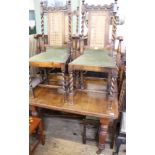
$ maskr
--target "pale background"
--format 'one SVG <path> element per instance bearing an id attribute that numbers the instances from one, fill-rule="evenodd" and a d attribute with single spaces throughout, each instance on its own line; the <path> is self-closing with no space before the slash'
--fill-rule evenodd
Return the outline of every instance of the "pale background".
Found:
<path id="1" fill-rule="evenodd" d="M 15 1 L 1 1 L 0 10 L 1 25 L 0 32 L 1 51 L 0 68 L 1 72 L 0 79 L 1 83 L 0 88 L 0 100 L 1 98 L 0 107 L 0 120 L 1 124 L 0 131 L 1 143 L 0 154 L 5 155 L 28 155 L 29 151 L 29 126 L 28 122 L 29 112 L 29 60 L 29 20 L 28 22 L 29 16 L 28 12 L 29 8 L 29 1 L 13 0 Z M 119 2 L 124 4 L 125 20 L 126 29 L 125 30 L 127 53 L 127 151 L 126 155 L 154 155 L 155 125 L 154 121 L 155 115 L 155 90 L 154 92 L 155 84 L 154 80 L 155 78 L 155 73 L 154 69 L 155 63 L 155 43 L 154 39 L 155 33 L 154 10 L 154 0 L 118 0 Z"/>

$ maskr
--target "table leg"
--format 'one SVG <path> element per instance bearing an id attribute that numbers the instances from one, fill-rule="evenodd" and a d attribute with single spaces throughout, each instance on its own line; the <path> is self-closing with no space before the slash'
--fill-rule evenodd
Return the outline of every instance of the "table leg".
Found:
<path id="1" fill-rule="evenodd" d="M 41 121 L 40 123 L 39 126 L 39 133 L 40 131 L 39 135 L 39 139 L 43 146 L 45 143 L 45 138 L 43 126 Z"/>
<path id="2" fill-rule="evenodd" d="M 107 134 L 109 123 L 109 118 L 100 118 L 100 127 L 99 136 L 99 140 L 98 151 L 95 153 L 100 154 L 105 148 L 105 142 Z"/>

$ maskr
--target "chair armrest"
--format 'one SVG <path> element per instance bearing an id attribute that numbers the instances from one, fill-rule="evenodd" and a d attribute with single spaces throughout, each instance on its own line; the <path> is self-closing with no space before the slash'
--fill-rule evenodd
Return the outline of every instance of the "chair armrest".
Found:
<path id="1" fill-rule="evenodd" d="M 42 34 L 37 34 L 33 37 L 36 39 L 38 39 L 42 37 Z M 47 37 L 48 39 L 48 35 L 44 35 L 45 40 Z"/>

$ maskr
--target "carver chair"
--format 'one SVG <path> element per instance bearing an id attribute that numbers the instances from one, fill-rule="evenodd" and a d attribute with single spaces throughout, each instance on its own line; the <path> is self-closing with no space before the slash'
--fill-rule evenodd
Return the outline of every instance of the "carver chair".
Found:
<path id="1" fill-rule="evenodd" d="M 119 153 L 119 149 L 121 145 L 126 143 L 126 55 L 124 52 L 121 57 L 121 68 L 119 74 L 119 79 L 118 77 L 119 83 L 118 87 L 119 86 L 120 87 L 119 92 L 119 102 L 118 107 L 119 115 L 118 119 L 117 119 L 113 121 L 113 125 L 112 132 L 113 130 L 111 137 L 111 142 L 110 147 L 113 148 L 114 146 L 114 150 L 113 154 L 116 155 Z"/>
<path id="2" fill-rule="evenodd" d="M 76 58 L 71 62 L 69 64 L 69 82 L 70 86 L 69 93 L 69 102 L 74 105 L 74 94 L 77 92 L 74 90 L 83 91 L 90 91 L 92 90 L 85 89 L 84 82 L 84 72 L 90 71 L 93 72 L 107 73 L 108 75 L 107 82 L 105 90 L 100 91 L 104 93 L 105 93 L 109 101 L 110 101 L 108 105 L 108 109 L 112 109 L 112 101 L 115 95 L 113 94 L 115 93 L 117 88 L 116 84 L 116 80 L 119 67 L 118 68 L 120 56 L 120 50 L 115 51 L 115 42 L 117 38 L 119 40 L 119 44 L 121 44 L 122 38 L 123 37 L 116 37 L 117 22 L 118 18 L 116 14 L 118 9 L 117 4 L 117 0 L 113 3 L 109 5 L 99 6 L 84 4 L 84 0 L 82 0 L 82 6 L 81 10 L 82 14 L 82 19 L 80 43 L 80 51 L 79 49 L 80 56 Z M 88 41 L 87 46 L 84 46 L 84 25 L 85 23 L 88 27 Z M 111 41 L 109 41 L 110 27 L 111 24 L 112 26 L 112 34 Z M 78 83 L 78 87 L 80 87 L 80 89 L 74 89 L 74 82 Z M 88 22 L 85 20 L 87 15 L 88 19 Z M 75 76 L 75 75 L 79 77 L 75 77 Z"/>
<path id="3" fill-rule="evenodd" d="M 114 145 L 114 150 L 113 155 L 118 155 L 119 153 L 119 151 L 121 144 L 126 144 L 126 80 L 125 77 L 122 83 L 122 86 L 120 94 L 119 108 L 120 114 L 119 112 L 119 117 L 118 119 L 114 121 L 114 126 L 112 127 L 114 127 L 111 146 L 112 149 Z"/>
<path id="4" fill-rule="evenodd" d="M 37 54 L 29 59 L 29 66 L 32 67 L 40 68 L 41 70 L 39 76 L 40 74 L 41 81 L 37 86 L 45 87 L 50 88 L 56 88 L 61 91 L 57 91 L 64 95 L 64 102 L 66 98 L 66 75 L 65 77 L 66 71 L 66 65 L 70 58 L 71 54 L 71 28 L 72 30 L 71 23 L 71 1 L 69 0 L 65 6 L 55 6 L 57 7 L 49 6 L 47 5 L 47 1 L 42 1 L 41 4 L 41 24 L 42 36 L 41 34 L 42 39 L 40 40 L 39 41 L 39 46 L 41 53 Z M 51 70 L 56 70 L 56 72 L 61 71 L 58 82 L 56 77 L 56 82 L 51 84 L 50 82 L 49 75 L 48 73 L 53 71 Z M 45 36 L 44 31 L 44 20 L 45 16 L 47 16 L 48 30 L 48 36 Z M 34 88 L 32 83 L 31 76 L 30 77 L 30 89 L 32 92 L 34 98 L 35 96 Z M 47 45 L 45 41 L 48 37 L 48 43 Z"/>

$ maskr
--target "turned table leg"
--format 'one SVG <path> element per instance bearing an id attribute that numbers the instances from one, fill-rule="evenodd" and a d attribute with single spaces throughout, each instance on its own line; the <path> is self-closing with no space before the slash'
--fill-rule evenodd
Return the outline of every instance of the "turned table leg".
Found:
<path id="1" fill-rule="evenodd" d="M 117 73 L 117 71 L 113 70 L 112 69 L 112 73 L 111 80 L 110 89 L 108 99 L 109 101 L 107 106 L 107 110 L 110 111 L 112 110 L 112 106 L 114 99 L 115 93 L 113 92 L 117 90 L 115 90 L 116 85 Z"/>
<path id="2" fill-rule="evenodd" d="M 100 118 L 100 127 L 99 136 L 99 140 L 98 151 L 95 153 L 100 154 L 105 148 L 105 142 L 107 134 L 109 122 L 109 118 Z"/>

